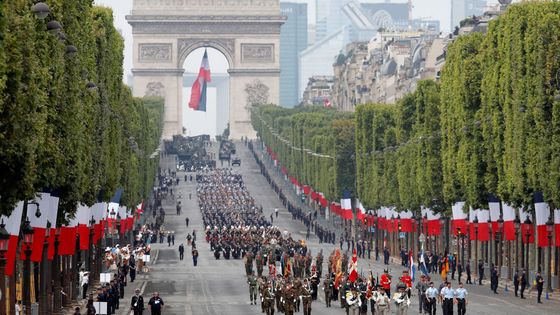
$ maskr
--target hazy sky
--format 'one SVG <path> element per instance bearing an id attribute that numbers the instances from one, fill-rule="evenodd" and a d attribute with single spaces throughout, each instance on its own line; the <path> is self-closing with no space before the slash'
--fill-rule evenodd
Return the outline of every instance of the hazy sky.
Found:
<path id="1" fill-rule="evenodd" d="M 113 8 L 116 27 L 121 30 L 125 40 L 125 73 L 129 73 L 132 66 L 132 41 L 131 26 L 125 21 L 125 16 L 129 14 L 132 8 L 132 4 L 133 0 L 95 0 L 96 4 L 103 5 Z M 449 31 L 450 7 L 451 0 L 413 0 L 413 17 L 418 18 L 427 18 L 440 20 L 440 24 L 443 31 Z M 209 53 L 210 62 L 216 65 L 211 69 L 215 72 L 225 72 L 227 65 L 222 63 L 212 61 L 224 59 Z M 309 21 L 313 21 L 313 17 L 315 13 L 315 0 L 290 0 L 293 2 L 305 2 L 309 3 Z M 200 61 L 193 64 L 189 63 L 187 66 L 187 71 L 192 71 L 197 72 Z M 360 2 L 385 2 L 385 0 L 363 0 Z M 407 0 L 393 0 L 390 2 L 407 2 Z M 488 0 L 489 4 L 497 3 L 497 0 Z M 196 60 L 202 59 L 197 56 Z"/>

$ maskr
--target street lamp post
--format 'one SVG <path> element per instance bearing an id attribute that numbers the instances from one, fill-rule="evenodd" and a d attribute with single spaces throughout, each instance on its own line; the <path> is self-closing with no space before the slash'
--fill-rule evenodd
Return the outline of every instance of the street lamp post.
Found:
<path id="1" fill-rule="evenodd" d="M 51 225 L 50 221 L 47 221 L 45 236 L 45 241 L 43 245 L 43 251 L 41 260 L 40 271 L 40 287 L 39 314 L 53 314 L 49 311 L 48 302 L 48 291 L 49 281 L 48 279 L 52 276 L 48 270 L 48 247 L 49 243 L 48 240 L 51 236 Z"/>
<path id="2" fill-rule="evenodd" d="M 475 217 L 473 221 L 475 232 L 475 238 L 474 242 L 475 248 L 474 253 L 475 251 L 475 260 L 474 258 L 475 264 L 475 274 L 478 275 L 478 271 L 476 267 L 476 265 L 478 262 L 478 235 L 479 223 L 478 218 L 475 214 Z"/>
<path id="3" fill-rule="evenodd" d="M 529 217 L 528 215 L 525 220 L 524 223 L 527 227 L 526 231 L 525 232 L 526 241 L 525 260 L 525 265 L 527 280 L 528 283 L 530 283 L 529 278 L 530 278 L 529 271 L 529 253 L 530 249 L 529 244 L 530 237 L 531 235 L 530 230 L 532 223 Z"/>
<path id="4" fill-rule="evenodd" d="M 457 227 L 457 238 L 456 236 L 457 242 L 457 260 L 461 259 L 462 261 L 461 256 L 462 256 L 461 253 L 462 253 L 461 248 L 462 232 L 460 227 Z"/>
<path id="5" fill-rule="evenodd" d="M 62 308 L 61 298 L 58 297 L 59 292 L 61 292 L 61 282 L 60 277 L 61 273 L 60 266 L 60 258 L 58 254 L 58 250 L 60 233 L 60 228 L 55 229 L 54 255 L 52 264 L 52 268 L 51 277 L 53 302 L 51 310 L 56 311 L 54 310 Z"/>
<path id="6" fill-rule="evenodd" d="M 93 271 L 94 257 L 94 246 L 93 242 L 94 228 L 95 220 L 93 216 L 93 214 L 89 222 L 90 226 L 89 235 L 89 244 L 90 246 L 88 252 L 88 264 L 87 266 L 88 270 L 93 277 L 94 275 Z M 94 277 L 89 278 L 93 280 Z"/>
<path id="7" fill-rule="evenodd" d="M 5 224 L 2 218 L 0 225 L 0 292 L 5 292 L 5 278 L 6 278 L 4 274 L 5 270 L 5 261 L 6 263 L 5 254 L 8 249 L 10 235 L 5 228 Z M 6 299 L 0 296 L 0 313 L 6 313 Z"/>
<path id="8" fill-rule="evenodd" d="M 498 231 L 496 232 L 496 236 L 498 239 L 498 247 L 496 251 L 498 256 L 497 257 L 497 261 L 499 273 L 501 274 L 501 269 L 503 261 L 502 240 L 503 242 L 503 226 L 504 222 L 501 213 L 500 216 L 497 221 L 498 225 Z"/>
<path id="9" fill-rule="evenodd" d="M 33 242 L 33 229 L 30 224 L 28 217 L 24 223 L 24 226 L 22 231 L 25 248 L 24 252 L 25 256 L 23 278 L 24 276 L 24 284 L 23 288 L 24 302 L 25 314 L 31 314 L 31 310 L 30 277 L 30 267 L 31 245 Z"/>
<path id="10" fill-rule="evenodd" d="M 520 224 L 520 220 L 518 215 L 517 214 L 514 220 L 515 232 L 516 239 L 515 240 L 515 255 L 516 267 L 516 271 L 519 270 L 520 266 L 519 259 L 519 236 Z"/>
<path id="11" fill-rule="evenodd" d="M 554 225 L 554 223 L 551 216 L 550 215 L 546 223 L 546 227 L 548 242 L 548 260 L 547 281 L 547 292 L 550 293 L 552 292 L 552 288 L 551 284 L 552 276 L 551 278 L 552 272 L 552 237 Z"/>
<path id="12" fill-rule="evenodd" d="M 443 226 L 445 226 L 445 243 L 444 252 L 445 252 L 449 253 L 450 251 L 449 245 L 450 241 L 450 235 L 449 231 L 450 227 L 449 222 L 446 218 L 442 217 L 440 219 L 440 227 Z M 442 240 L 442 247 L 443 245 L 443 238 Z"/>

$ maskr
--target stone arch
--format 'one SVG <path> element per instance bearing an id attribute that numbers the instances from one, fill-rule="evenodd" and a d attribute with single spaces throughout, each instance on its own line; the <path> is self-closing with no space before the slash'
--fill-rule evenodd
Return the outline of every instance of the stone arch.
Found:
<path id="1" fill-rule="evenodd" d="M 182 38 L 178 40 L 178 61 L 177 68 L 183 68 L 186 59 L 188 55 L 194 51 L 199 48 L 203 48 L 208 47 L 213 48 L 217 50 L 223 54 L 228 62 L 229 69 L 234 68 L 235 52 L 235 43 L 234 39 L 208 39 L 190 38 L 186 39 Z"/>

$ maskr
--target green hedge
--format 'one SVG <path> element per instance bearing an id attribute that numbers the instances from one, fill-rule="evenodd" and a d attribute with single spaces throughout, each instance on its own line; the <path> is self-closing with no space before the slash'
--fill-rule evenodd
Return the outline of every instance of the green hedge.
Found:
<path id="1" fill-rule="evenodd" d="M 344 189 L 354 191 L 355 166 L 354 145 L 354 128 L 353 113 L 344 113 L 317 107 L 300 107 L 289 109 L 271 105 L 254 107 L 251 116 L 253 127 L 262 139 L 278 156 L 279 162 L 286 167 L 290 175 L 299 180 L 302 184 L 309 185 L 318 191 L 324 193 L 327 200 L 336 200 L 340 198 Z M 311 151 L 306 153 L 305 148 Z"/>
<path id="2" fill-rule="evenodd" d="M 35 1 L 25 0 L 11 0 L 0 3 L 0 174 L 0 213 L 9 214 L 18 200 L 32 197 L 34 192 L 52 188 L 61 196 L 59 218 L 75 211 L 77 202 L 93 204 L 102 190 L 106 201 L 119 186 L 125 188 L 122 203 L 133 207 L 150 193 L 158 159 L 149 160 L 149 156 L 157 148 L 161 131 L 163 101 L 159 99 L 143 99 L 133 98 L 130 91 L 122 82 L 123 40 L 114 27 L 111 10 L 92 6 L 92 0 L 56 0 L 46 1 L 52 11 L 45 21 L 37 20 L 30 11 Z M 62 42 L 57 36 L 47 32 L 46 25 L 49 20 L 59 20 L 67 39 Z M 66 45 L 74 45 L 79 51 L 74 55 L 66 55 Z M 98 88 L 92 91 L 85 88 L 88 81 L 94 82 Z"/>

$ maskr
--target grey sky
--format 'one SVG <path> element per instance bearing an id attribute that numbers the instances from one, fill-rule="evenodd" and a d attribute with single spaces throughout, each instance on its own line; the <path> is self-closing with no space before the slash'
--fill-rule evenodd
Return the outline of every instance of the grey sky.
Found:
<path id="1" fill-rule="evenodd" d="M 114 12 L 115 22 L 116 27 L 121 30 L 125 40 L 125 74 L 129 73 L 132 66 L 132 39 L 131 28 L 125 20 L 125 16 L 131 12 L 133 0 L 95 0 L 96 4 L 107 6 L 112 8 Z M 436 19 L 440 20 L 440 24 L 443 31 L 449 31 L 450 9 L 450 4 L 451 0 L 413 0 L 413 17 Z M 213 52 L 209 52 L 209 59 L 213 66 L 212 69 L 215 72 L 224 72 L 227 67 L 227 63 L 223 63 L 224 58 L 221 56 L 215 56 Z M 309 3 L 309 15 L 314 17 L 315 7 L 315 0 L 292 0 L 292 2 L 305 2 Z M 194 65 L 189 62 L 187 66 L 187 71 L 198 68 L 200 61 L 196 61 Z M 363 0 L 360 2 L 383 2 L 387 0 Z M 392 2 L 407 2 L 407 0 L 392 0 Z M 488 3 L 491 4 L 497 3 L 497 0 L 489 0 Z M 199 60 L 202 58 L 195 56 L 198 58 L 189 58 L 189 60 Z M 308 21 L 314 21 L 310 17 Z"/>

